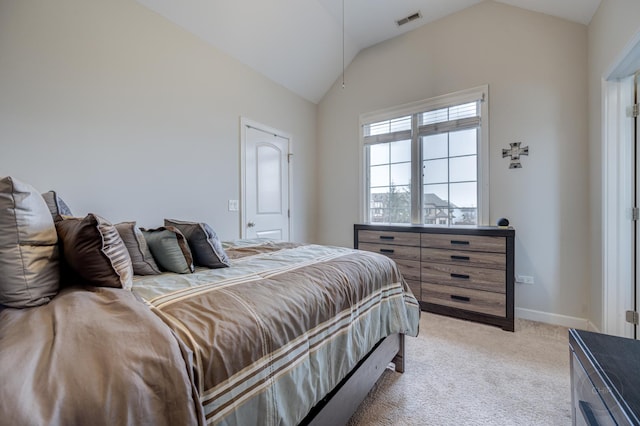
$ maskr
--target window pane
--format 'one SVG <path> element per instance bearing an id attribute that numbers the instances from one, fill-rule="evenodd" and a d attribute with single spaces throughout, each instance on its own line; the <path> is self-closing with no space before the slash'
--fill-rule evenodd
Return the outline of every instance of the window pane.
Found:
<path id="1" fill-rule="evenodd" d="M 447 145 L 448 141 L 448 133 L 441 133 L 443 134 L 438 134 L 422 137 L 423 151 L 423 159 L 444 158 L 448 156 L 448 149 Z"/>
<path id="2" fill-rule="evenodd" d="M 380 166 L 374 166 L 370 168 L 370 187 L 388 187 L 390 183 L 389 180 L 389 165 L 382 165 Z"/>
<path id="3" fill-rule="evenodd" d="M 477 102 L 470 102 L 472 103 L 463 104 L 455 106 L 449 108 L 449 120 L 455 120 L 463 118 L 475 117 L 478 116 L 477 109 Z"/>
<path id="4" fill-rule="evenodd" d="M 370 195 L 369 218 L 370 222 L 381 223 L 411 223 L 411 196 L 409 186 L 391 186 L 391 187 L 371 189 Z"/>
<path id="5" fill-rule="evenodd" d="M 477 207 L 477 186 L 475 182 L 470 183 L 454 183 L 450 184 L 450 192 L 452 207 L 462 208 L 463 207 Z"/>
<path id="6" fill-rule="evenodd" d="M 449 149 L 449 155 L 452 156 L 473 155 L 477 154 L 477 129 L 469 129 L 467 130 L 452 132 L 449 135 L 449 140 L 450 144 Z"/>
<path id="7" fill-rule="evenodd" d="M 390 152 L 391 150 L 390 161 L 391 163 L 406 162 L 411 162 L 411 140 L 406 140 L 404 141 L 399 141 L 390 143 Z"/>
<path id="8" fill-rule="evenodd" d="M 448 159 L 442 159 L 440 160 L 429 160 L 423 162 L 423 183 L 425 184 L 444 183 L 448 182 Z"/>
<path id="9" fill-rule="evenodd" d="M 411 116 L 404 116 L 406 117 L 402 117 L 395 119 L 389 121 L 389 133 L 393 132 L 406 130 L 410 130 L 411 128 Z"/>
<path id="10" fill-rule="evenodd" d="M 401 163 L 399 164 L 393 164 L 390 166 L 391 172 L 391 178 L 390 185 L 409 185 L 411 178 L 411 163 Z"/>
<path id="11" fill-rule="evenodd" d="M 447 200 L 448 200 L 448 184 L 442 184 L 438 185 L 423 185 L 423 205 L 425 206 L 429 205 L 438 206 L 448 206 Z"/>
<path id="12" fill-rule="evenodd" d="M 444 108 L 440 109 L 427 112 L 420 114 L 420 125 L 424 125 L 437 123 L 444 122 L 448 121 L 448 108 Z"/>
<path id="13" fill-rule="evenodd" d="M 477 177 L 476 168 L 477 170 L 477 156 L 473 155 L 469 156 L 452 158 L 449 161 L 450 171 L 449 182 L 476 181 Z"/>
<path id="14" fill-rule="evenodd" d="M 364 136 L 371 136 L 390 133 L 398 131 L 409 130 L 411 129 L 411 116 L 407 116 L 398 118 L 369 124 L 364 126 Z"/>
<path id="15" fill-rule="evenodd" d="M 448 185 L 424 185 L 422 199 L 422 211 L 423 223 L 427 225 L 447 225 L 449 216 L 449 203 L 447 202 L 448 194 Z"/>
<path id="16" fill-rule="evenodd" d="M 369 151 L 370 165 L 374 165 L 385 164 L 389 163 L 389 143 L 383 143 L 369 146 Z"/>
<path id="17" fill-rule="evenodd" d="M 411 195 L 409 186 L 392 186 L 389 191 L 389 223 L 411 223 Z"/>
<path id="18" fill-rule="evenodd" d="M 448 197 L 448 185 L 444 184 L 440 185 L 423 185 L 423 224 L 437 225 L 448 224 L 449 210 L 449 205 L 447 201 Z"/>
<path id="19" fill-rule="evenodd" d="M 457 225 L 477 225 L 477 208 L 466 208 L 464 209 L 454 209 L 452 215 L 452 224 Z"/>
<path id="20" fill-rule="evenodd" d="M 371 189 L 370 194 L 369 200 L 370 204 L 369 213 L 369 218 L 370 222 L 388 222 L 388 205 L 389 201 L 388 192 L 388 187 L 382 188 Z"/>

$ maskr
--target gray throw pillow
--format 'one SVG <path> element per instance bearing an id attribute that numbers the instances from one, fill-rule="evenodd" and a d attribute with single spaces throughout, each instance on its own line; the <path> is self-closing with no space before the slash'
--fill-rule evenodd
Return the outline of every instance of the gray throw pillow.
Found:
<path id="1" fill-rule="evenodd" d="M 136 222 L 123 222 L 115 225 L 115 226 L 127 249 L 131 258 L 134 274 L 139 275 L 156 275 L 162 272 L 156 263 L 149 248 L 145 238 L 140 230 L 136 225 Z"/>
<path id="2" fill-rule="evenodd" d="M 211 268 L 221 268 L 230 266 L 230 262 L 221 242 L 211 227 L 207 224 L 169 219 L 164 219 L 165 226 L 173 226 L 180 230 L 187 240 L 194 257 L 194 261 L 195 265 Z"/>
<path id="3" fill-rule="evenodd" d="M 59 262 L 56 229 L 46 204 L 39 192 L 29 185 L 11 177 L 5 177 L 0 180 L 0 304 L 11 307 L 18 308 L 37 306 L 48 303 L 52 297 L 56 295 L 60 285 Z"/>
<path id="4" fill-rule="evenodd" d="M 158 265 L 165 270 L 181 274 L 192 273 L 194 270 L 193 258 L 186 239 L 182 233 L 176 228 L 169 226 L 149 230 L 145 229 L 141 229 L 142 232 L 152 254 Z"/>
<path id="5" fill-rule="evenodd" d="M 59 220 L 61 215 L 68 216 L 73 216 L 72 212 L 66 203 L 59 197 L 55 191 L 48 191 L 48 192 L 41 194 L 46 203 L 49 210 L 54 221 Z"/>
<path id="6" fill-rule="evenodd" d="M 130 289 L 132 285 L 133 271 L 131 260 L 127 248 L 115 227 L 105 219 L 97 215 L 90 213 L 84 218 L 66 217 L 55 224 L 60 239 L 62 243 L 62 251 L 64 258 L 73 271 L 88 284 L 96 286 L 111 287 Z"/>

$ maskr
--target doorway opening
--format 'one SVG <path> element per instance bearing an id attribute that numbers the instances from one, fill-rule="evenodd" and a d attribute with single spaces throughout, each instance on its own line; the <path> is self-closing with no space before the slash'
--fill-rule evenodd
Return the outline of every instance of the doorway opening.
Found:
<path id="1" fill-rule="evenodd" d="M 603 148 L 602 152 L 603 192 L 602 228 L 603 232 L 603 284 L 602 288 L 603 332 L 608 334 L 638 339 L 638 310 L 640 306 L 640 291 L 636 290 L 640 282 L 640 209 L 640 154 L 638 146 L 638 84 L 640 65 L 640 35 L 639 33 L 603 83 Z"/>

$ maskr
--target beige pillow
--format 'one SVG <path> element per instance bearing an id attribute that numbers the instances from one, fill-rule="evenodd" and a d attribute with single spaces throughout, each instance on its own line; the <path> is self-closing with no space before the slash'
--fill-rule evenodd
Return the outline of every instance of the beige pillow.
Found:
<path id="1" fill-rule="evenodd" d="M 11 177 L 0 178 L 0 304 L 17 308 L 37 306 L 47 303 L 57 293 L 60 281 L 56 230 L 48 208 L 40 193 L 31 186 Z"/>
<path id="2" fill-rule="evenodd" d="M 131 258 L 134 274 L 139 275 L 156 275 L 161 273 L 160 269 L 156 263 L 145 239 L 140 229 L 136 226 L 136 222 L 123 222 L 115 225 L 115 226 L 127 249 Z"/>
<path id="3" fill-rule="evenodd" d="M 87 283 L 95 286 L 131 288 L 132 284 L 133 270 L 130 256 L 126 247 L 116 228 L 102 217 L 94 214 L 90 214 L 83 218 L 64 217 L 55 224 L 60 239 L 62 243 L 62 251 L 64 258 L 73 271 Z"/>

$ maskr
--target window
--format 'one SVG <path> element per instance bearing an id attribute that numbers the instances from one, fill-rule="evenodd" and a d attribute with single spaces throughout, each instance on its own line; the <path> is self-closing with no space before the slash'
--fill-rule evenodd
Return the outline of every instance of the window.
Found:
<path id="1" fill-rule="evenodd" d="M 417 103 L 361 116 L 364 172 L 364 218 L 369 223 L 393 224 L 460 225 L 482 225 L 488 216 L 487 166 L 488 140 L 488 86 L 443 96 Z"/>

